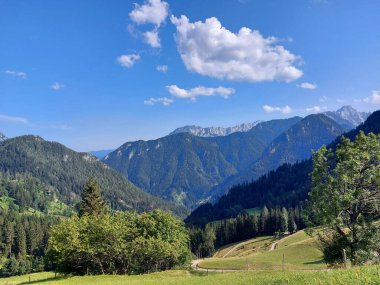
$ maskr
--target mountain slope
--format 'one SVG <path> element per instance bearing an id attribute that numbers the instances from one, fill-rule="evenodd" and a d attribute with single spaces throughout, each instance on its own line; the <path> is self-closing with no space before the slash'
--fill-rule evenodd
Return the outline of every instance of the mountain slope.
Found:
<path id="1" fill-rule="evenodd" d="M 245 123 L 232 127 L 226 127 L 228 128 L 220 127 L 208 127 L 204 128 L 199 126 L 192 125 L 194 126 L 186 126 L 178 128 L 171 133 L 169 135 L 173 135 L 181 133 L 188 133 L 192 134 L 196 136 L 205 137 L 209 137 L 226 136 L 236 132 L 246 132 L 250 130 L 258 124 L 261 122 L 257 121 L 253 123 Z"/>
<path id="2" fill-rule="evenodd" d="M 345 129 L 333 120 L 322 114 L 315 114 L 306 117 L 273 140 L 264 151 L 259 159 L 252 163 L 247 169 L 228 179 L 222 184 L 214 188 L 211 192 L 214 196 L 225 192 L 234 185 L 248 181 L 255 180 L 267 172 L 276 168 L 282 164 L 287 163 L 291 164 L 310 157 L 312 150 L 317 150 L 324 144 L 328 144 L 345 131 Z"/>
<path id="3" fill-rule="evenodd" d="M 37 178 L 44 183 L 57 190 L 59 200 L 69 205 L 73 206 L 79 201 L 82 189 L 89 177 L 95 177 L 99 184 L 105 198 L 113 209 L 148 211 L 155 208 L 169 209 L 173 210 L 178 214 L 183 214 L 184 211 L 176 206 L 171 205 L 140 190 L 125 178 L 120 175 L 101 162 L 96 158 L 86 153 L 78 153 L 69 149 L 58 143 L 45 141 L 41 138 L 36 136 L 24 136 L 10 139 L 0 144 L 0 172 L 7 173 L 14 175 L 18 173 L 28 173 Z"/>
<path id="4" fill-rule="evenodd" d="M 181 133 L 150 141 L 140 141 L 127 143 L 105 157 L 104 162 L 123 175 L 139 187 L 152 194 L 177 203 L 181 203 L 189 207 L 196 205 L 202 197 L 207 196 L 209 189 L 221 183 L 228 177 L 237 173 L 259 157 L 268 144 L 277 136 L 299 121 L 301 117 L 295 117 L 289 119 L 272 121 L 260 123 L 249 131 L 244 133 L 240 132 L 234 133 L 228 136 L 211 138 L 198 137 L 187 133 Z"/>
<path id="5" fill-rule="evenodd" d="M 365 112 L 360 112 L 354 109 L 353 107 L 349 106 L 344 106 L 336 111 L 330 111 L 323 113 L 327 116 L 334 120 L 343 127 L 346 128 L 347 131 L 355 128 L 366 120 L 370 114 Z"/>
<path id="6" fill-rule="evenodd" d="M 227 194 L 223 196 L 213 205 L 209 203 L 203 205 L 194 210 L 187 219 L 188 224 L 204 224 L 211 221 L 233 216 L 235 216 L 244 209 L 264 206 L 273 207 L 277 206 L 292 207 L 298 205 L 307 198 L 310 190 L 310 173 L 312 169 L 312 161 L 310 158 L 293 165 L 287 164 L 283 164 L 275 170 L 264 175 L 255 181 L 250 183 L 246 183 L 232 187 Z M 355 129 L 343 135 L 353 140 L 360 131 L 362 131 L 367 134 L 371 132 L 378 134 L 380 133 L 380 111 L 376 111 L 369 116 L 366 121 Z M 340 142 L 340 136 L 327 146 L 334 149 Z"/>

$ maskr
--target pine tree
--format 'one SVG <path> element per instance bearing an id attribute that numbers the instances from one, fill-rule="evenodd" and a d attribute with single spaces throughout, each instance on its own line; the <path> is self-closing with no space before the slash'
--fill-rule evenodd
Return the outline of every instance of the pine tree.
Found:
<path id="1" fill-rule="evenodd" d="M 82 200 L 80 206 L 79 212 L 79 216 L 81 217 L 85 215 L 93 215 L 100 216 L 105 214 L 108 212 L 108 208 L 105 202 L 101 196 L 100 191 L 98 184 L 94 178 L 90 178 L 88 181 L 82 194 Z"/>

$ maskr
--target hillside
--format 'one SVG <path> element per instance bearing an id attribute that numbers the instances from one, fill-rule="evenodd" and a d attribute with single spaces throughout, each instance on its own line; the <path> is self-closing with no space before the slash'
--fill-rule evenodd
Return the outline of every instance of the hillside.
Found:
<path id="1" fill-rule="evenodd" d="M 209 203 L 194 210 L 186 221 L 191 224 L 204 224 L 206 218 L 208 222 L 229 216 L 229 209 L 245 209 L 259 207 L 266 205 L 270 207 L 277 206 L 283 206 L 287 207 L 297 205 L 306 199 L 310 190 L 310 174 L 312 167 L 312 162 L 310 158 L 306 160 L 292 165 L 288 164 L 284 164 L 272 171 L 262 176 L 258 179 L 250 183 L 247 181 L 243 184 L 232 187 L 227 194 L 219 198 L 217 202 L 212 205 Z M 380 111 L 376 111 L 370 115 L 364 123 L 353 130 L 343 135 L 353 140 L 360 130 L 367 134 L 371 132 L 378 134 L 380 133 Z M 340 141 L 340 138 L 336 138 L 332 143 L 328 145 L 328 148 L 335 148 Z"/>
<path id="2" fill-rule="evenodd" d="M 48 142 L 37 136 L 24 136 L 10 139 L 0 144 L 0 171 L 9 175 L 15 175 L 19 173 L 25 173 L 29 174 L 56 191 L 58 199 L 62 202 L 73 207 L 79 201 L 82 190 L 89 177 L 95 177 L 100 185 L 103 194 L 110 206 L 114 209 L 146 211 L 156 208 L 175 211 L 178 215 L 182 215 L 186 212 L 182 208 L 172 205 L 148 194 L 135 187 L 132 183 L 89 154 L 85 153 L 77 153 L 56 142 Z"/>
<path id="3" fill-rule="evenodd" d="M 225 192 L 234 185 L 248 181 L 253 181 L 269 171 L 277 168 L 282 164 L 291 164 L 309 158 L 313 150 L 319 149 L 323 144 L 327 144 L 331 142 L 337 137 L 343 133 L 345 129 L 333 120 L 322 114 L 309 115 L 294 125 L 272 141 L 262 154 L 260 158 L 255 161 L 244 170 L 236 175 L 228 179 L 222 184 L 214 188 L 212 192 L 215 195 Z"/>
<path id="4" fill-rule="evenodd" d="M 278 240 L 268 237 L 259 237 L 223 248 L 223 252 L 227 251 L 228 255 L 221 256 L 218 252 L 215 257 L 203 259 L 198 266 L 202 268 L 245 270 L 267 270 L 278 271 L 282 270 L 282 262 L 283 254 L 285 257 L 285 266 L 286 270 L 312 270 L 325 269 L 326 265 L 323 261 L 323 255 L 319 247 L 318 238 L 309 236 L 303 231 L 298 232 Z"/>
<path id="5" fill-rule="evenodd" d="M 247 132 L 239 132 L 223 137 L 208 138 L 198 137 L 185 132 L 150 141 L 140 141 L 127 143 L 105 157 L 104 162 L 112 168 L 125 176 L 137 186 L 152 194 L 177 203 L 185 205 L 190 208 L 198 204 L 203 198 L 208 196 L 208 191 L 213 187 L 220 184 L 227 178 L 237 173 L 258 158 L 271 141 L 300 120 L 300 116 L 288 119 L 267 121 L 259 124 Z"/>

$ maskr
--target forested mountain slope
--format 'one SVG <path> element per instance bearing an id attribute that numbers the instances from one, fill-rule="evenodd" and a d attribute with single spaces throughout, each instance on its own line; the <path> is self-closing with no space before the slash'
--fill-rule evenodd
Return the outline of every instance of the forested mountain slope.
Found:
<path id="1" fill-rule="evenodd" d="M 265 205 L 269 207 L 279 206 L 292 207 L 298 205 L 307 198 L 310 190 L 310 173 L 312 169 L 312 161 L 309 159 L 292 165 L 285 164 L 276 169 L 262 176 L 258 179 L 250 183 L 246 182 L 231 188 L 227 194 L 219 198 L 215 204 L 207 203 L 199 207 L 190 214 L 186 221 L 190 224 L 204 224 L 211 221 L 223 218 L 235 216 L 240 213 L 245 209 L 257 207 L 262 207 Z M 366 121 L 355 129 L 343 135 L 353 140 L 360 130 L 367 134 L 371 132 L 376 134 L 380 134 L 380 111 L 376 111 L 368 117 Z M 329 144 L 327 148 L 334 148 L 340 143 L 340 137 Z"/>
<path id="2" fill-rule="evenodd" d="M 212 192 L 214 196 L 220 193 L 224 194 L 226 191 L 234 185 L 248 181 L 253 181 L 269 171 L 274 169 L 282 164 L 287 163 L 291 164 L 309 158 L 313 150 L 319 149 L 323 144 L 327 144 L 331 142 L 337 137 L 343 133 L 345 129 L 333 120 L 322 114 L 314 114 L 306 117 L 294 125 L 272 141 L 262 154 L 260 158 L 255 161 L 244 170 L 236 175 L 228 179 L 222 184 L 214 188 Z"/>
<path id="3" fill-rule="evenodd" d="M 94 177 L 98 182 L 105 198 L 109 204 L 114 209 L 147 211 L 157 208 L 174 211 L 178 214 L 184 214 L 185 210 L 182 208 L 163 201 L 144 192 L 137 188 L 133 184 L 93 156 L 89 154 L 75 152 L 56 142 L 48 142 L 37 136 L 24 136 L 10 139 L 9 139 L 0 144 L 0 171 L 13 176 L 19 173 L 26 173 L 38 179 L 56 191 L 57 199 L 68 205 L 73 206 L 79 201 L 81 193 L 86 182 L 90 177 Z"/>
<path id="4" fill-rule="evenodd" d="M 152 194 L 177 203 L 185 205 L 190 208 L 199 203 L 202 198 L 208 196 L 208 191 L 213 187 L 220 184 L 227 178 L 237 173 L 258 158 L 271 141 L 300 120 L 300 116 L 288 119 L 267 121 L 257 125 L 247 132 L 237 132 L 227 136 L 210 138 L 198 137 L 188 133 L 181 133 L 164 137 L 156 140 L 131 142 L 125 144 L 104 158 L 104 162 L 123 175 L 139 187 Z"/>

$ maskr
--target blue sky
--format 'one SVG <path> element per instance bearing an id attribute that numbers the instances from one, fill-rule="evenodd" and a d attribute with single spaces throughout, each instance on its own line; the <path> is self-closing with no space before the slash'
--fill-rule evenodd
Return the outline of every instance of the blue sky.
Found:
<path id="1" fill-rule="evenodd" d="M 292 1 L 216 0 L 136 1 L 120 0 L 0 0 L 0 131 L 10 137 L 26 134 L 37 134 L 48 140 L 55 140 L 79 151 L 113 148 L 132 140 L 157 138 L 165 135 L 177 127 L 190 124 L 205 126 L 232 126 L 240 123 L 299 115 L 304 116 L 310 113 L 336 109 L 347 103 L 364 112 L 380 108 L 380 3 L 376 1 L 297 0 Z"/>

